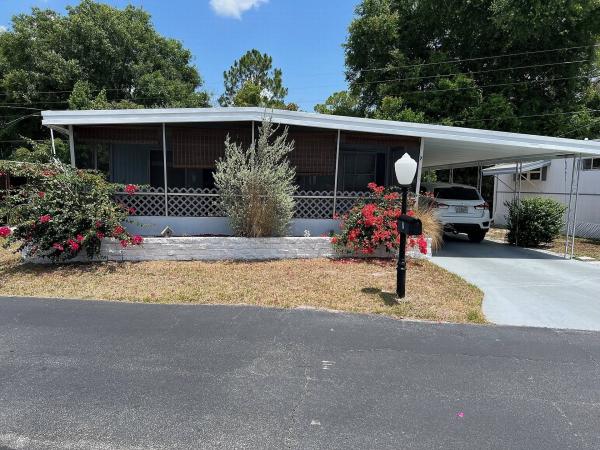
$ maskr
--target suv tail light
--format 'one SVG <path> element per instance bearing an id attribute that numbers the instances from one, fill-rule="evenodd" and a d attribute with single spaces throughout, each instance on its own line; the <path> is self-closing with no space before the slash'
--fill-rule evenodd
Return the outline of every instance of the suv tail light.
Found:
<path id="1" fill-rule="evenodd" d="M 485 202 L 482 204 L 474 206 L 475 209 L 478 210 L 489 210 L 489 204 L 486 202 Z"/>
<path id="2" fill-rule="evenodd" d="M 434 201 L 432 205 L 434 208 L 445 209 L 449 208 L 449 205 L 444 203 L 439 203 L 441 202 Z"/>

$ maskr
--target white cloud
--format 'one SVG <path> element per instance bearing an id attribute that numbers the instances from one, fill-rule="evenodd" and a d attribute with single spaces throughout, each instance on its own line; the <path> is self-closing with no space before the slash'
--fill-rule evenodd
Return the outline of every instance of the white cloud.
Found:
<path id="1" fill-rule="evenodd" d="M 252 8 L 257 8 L 261 5 L 268 2 L 268 0 L 210 0 L 210 5 L 217 14 L 226 17 L 240 19 L 243 13 Z"/>
<path id="2" fill-rule="evenodd" d="M 6 32 L 9 29 L 5 26 L 3 25 L 0 25 L 0 33 Z"/>

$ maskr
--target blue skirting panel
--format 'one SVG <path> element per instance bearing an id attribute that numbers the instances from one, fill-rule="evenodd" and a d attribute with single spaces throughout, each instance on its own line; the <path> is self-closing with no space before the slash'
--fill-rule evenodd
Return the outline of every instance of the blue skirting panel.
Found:
<path id="1" fill-rule="evenodd" d="M 170 227 L 173 231 L 174 236 L 228 236 L 233 234 L 227 218 L 215 217 L 175 217 L 153 216 L 139 216 L 132 218 L 132 223 L 127 224 L 126 228 L 133 234 L 138 234 L 144 236 L 159 236 L 162 230 L 166 227 Z M 339 231 L 339 221 L 331 219 L 294 219 L 291 223 L 288 236 L 304 236 L 307 230 L 313 237 L 328 235 L 333 231 Z"/>

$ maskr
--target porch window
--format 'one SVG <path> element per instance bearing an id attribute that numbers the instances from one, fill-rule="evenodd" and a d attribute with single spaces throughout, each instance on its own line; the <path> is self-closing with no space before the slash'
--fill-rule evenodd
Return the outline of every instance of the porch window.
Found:
<path id="1" fill-rule="evenodd" d="M 178 167 L 174 167 L 173 160 L 173 152 L 167 151 L 167 171 L 168 183 L 170 188 L 214 188 L 214 179 L 213 175 L 214 169 L 210 168 Z M 150 183 L 152 187 L 164 187 L 163 152 L 158 150 L 150 152 Z"/>
<path id="2" fill-rule="evenodd" d="M 80 144 L 77 148 L 76 160 L 77 162 L 77 167 L 84 169 L 96 170 L 101 172 L 108 176 L 110 173 L 111 163 L 110 165 L 111 155 L 110 145 L 104 144 L 96 143 L 94 144 Z"/>
<path id="3" fill-rule="evenodd" d="M 367 190 L 367 185 L 373 181 L 380 185 L 385 185 L 386 163 L 386 153 L 363 151 L 344 151 L 341 156 L 340 169 L 340 179 L 338 184 L 341 191 L 363 191 Z"/>

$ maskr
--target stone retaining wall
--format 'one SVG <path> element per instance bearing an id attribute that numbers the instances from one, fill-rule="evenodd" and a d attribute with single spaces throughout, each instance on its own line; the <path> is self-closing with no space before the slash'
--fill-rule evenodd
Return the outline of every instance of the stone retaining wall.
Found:
<path id="1" fill-rule="evenodd" d="M 334 253 L 328 238 L 310 238 L 298 237 L 264 238 L 214 237 L 176 237 L 172 238 L 146 238 L 142 246 L 122 249 L 118 242 L 111 241 L 103 243 L 102 256 L 111 260 L 141 261 L 146 260 L 200 260 L 204 261 L 227 260 L 259 260 L 305 258 L 324 258 L 333 257 Z"/>
<path id="2" fill-rule="evenodd" d="M 163 260 L 183 261 L 254 260 L 331 258 L 361 255 L 340 255 L 334 251 L 329 238 L 325 237 L 291 237 L 269 238 L 213 237 L 173 237 L 171 238 L 146 238 L 141 246 L 122 248 L 117 240 L 111 239 L 105 239 L 102 244 L 101 253 L 95 260 L 100 261 L 140 261 Z M 391 258 L 396 255 L 385 252 L 382 248 L 369 257 Z M 431 252 L 422 256 L 417 249 L 408 253 L 412 257 L 416 258 L 431 257 Z M 84 254 L 67 262 L 85 262 L 89 260 Z M 46 263 L 50 261 L 40 258 L 27 262 L 40 263 Z"/>

